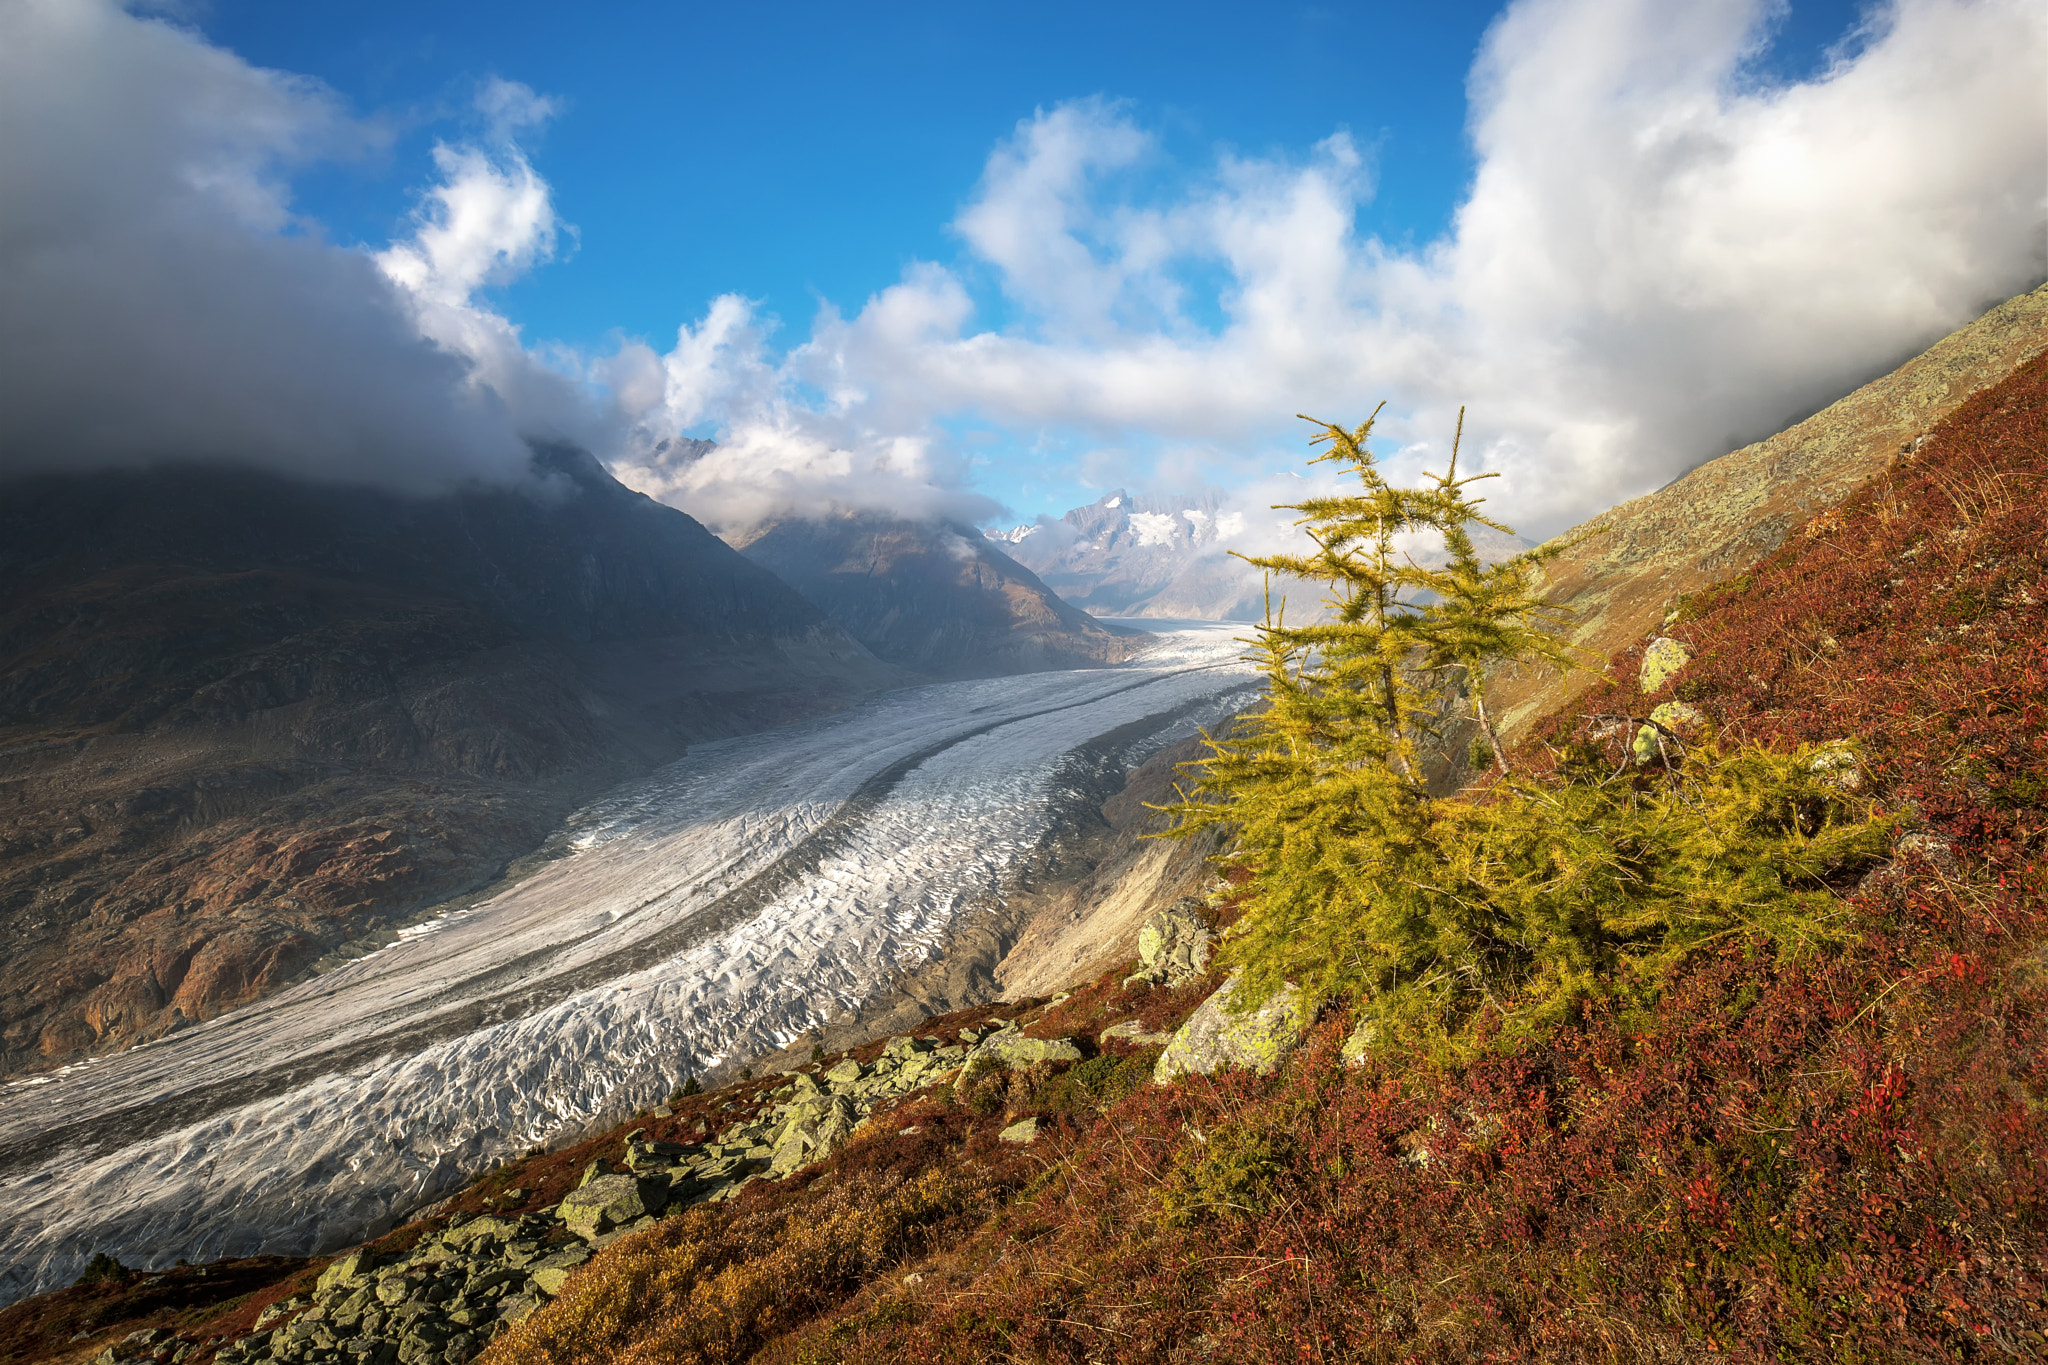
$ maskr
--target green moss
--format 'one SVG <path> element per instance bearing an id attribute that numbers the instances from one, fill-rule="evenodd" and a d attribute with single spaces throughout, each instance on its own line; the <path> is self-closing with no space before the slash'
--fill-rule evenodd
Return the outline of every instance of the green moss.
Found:
<path id="1" fill-rule="evenodd" d="M 1189 1149 L 1162 1186 L 1159 1195 L 1164 1222 L 1173 1227 L 1187 1227 L 1210 1219 L 1257 1217 L 1270 1208 L 1278 1178 L 1288 1165 L 1288 1155 L 1284 1131 L 1266 1123 L 1228 1123 L 1190 1143 Z"/>

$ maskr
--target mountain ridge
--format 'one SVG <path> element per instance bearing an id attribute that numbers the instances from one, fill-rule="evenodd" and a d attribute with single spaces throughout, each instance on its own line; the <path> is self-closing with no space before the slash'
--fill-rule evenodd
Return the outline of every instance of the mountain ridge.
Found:
<path id="1" fill-rule="evenodd" d="M 966 526 L 940 519 L 918 520 L 869 511 L 771 521 L 733 538 L 743 555 L 773 571 L 883 660 L 937 678 L 953 679 L 1114 663 L 1133 656 L 1143 647 L 1143 635 L 1108 627 L 1060 596 L 1031 571 Z"/>
<path id="2" fill-rule="evenodd" d="M 272 991 L 329 954 L 373 947 L 399 916 L 484 884 L 590 794 L 677 756 L 692 742 L 812 715 L 912 677 L 879 661 L 790 589 L 683 514 L 621 487 L 586 453 L 558 447 L 537 450 L 534 484 L 417 499 L 224 468 L 181 466 L 126 473 L 18 478 L 0 490 L 0 577 L 11 589 L 0 619 L 0 917 L 13 947 L 0 969 L 0 1072 L 46 1065 L 155 1036 Z"/>

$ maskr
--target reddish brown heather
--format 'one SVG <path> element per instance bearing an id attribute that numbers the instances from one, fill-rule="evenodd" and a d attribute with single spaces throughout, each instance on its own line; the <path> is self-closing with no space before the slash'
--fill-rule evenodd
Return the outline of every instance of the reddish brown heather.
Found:
<path id="1" fill-rule="evenodd" d="M 1704 464 L 1665 488 L 1612 509 L 1569 534 L 1583 537 L 1550 567 L 1558 598 L 1578 611 L 1573 638 L 1599 661 L 1655 627 L 1675 600 L 1726 578 L 1780 546 L 1796 524 L 1842 500 L 1888 465 L 1901 447 L 1931 430 L 1973 394 L 1999 383 L 2048 345 L 2048 284 L 2008 300 L 1905 364 L 1777 435 Z M 1490 701 L 1512 738 L 1523 739 L 1586 687 L 1586 674 L 1527 668 L 1505 670 Z"/>

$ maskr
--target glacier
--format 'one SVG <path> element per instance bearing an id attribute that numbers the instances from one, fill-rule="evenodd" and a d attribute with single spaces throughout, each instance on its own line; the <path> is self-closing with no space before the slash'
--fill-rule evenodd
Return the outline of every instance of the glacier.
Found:
<path id="1" fill-rule="evenodd" d="M 940 952 L 961 915 L 1000 896 L 1058 824 L 1078 753 L 1114 731 L 1124 765 L 1245 703 L 1255 680 L 1230 625 L 1144 622 L 1165 630 L 1147 653 L 1118 667 L 929 685 L 893 692 L 824 719 L 712 744 L 578 812 L 554 838 L 539 869 L 474 907 L 445 914 L 400 935 L 398 941 L 265 1000 L 128 1052 L 0 1088 L 0 1304 L 68 1282 L 97 1251 L 141 1267 L 259 1253 L 320 1254 L 377 1234 L 487 1165 L 653 1103 L 682 1082 L 775 1050 Z"/>

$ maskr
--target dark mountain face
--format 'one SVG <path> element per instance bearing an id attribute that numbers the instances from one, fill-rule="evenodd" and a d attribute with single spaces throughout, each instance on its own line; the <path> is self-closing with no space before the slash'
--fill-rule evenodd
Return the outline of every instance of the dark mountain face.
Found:
<path id="1" fill-rule="evenodd" d="M 905 522 L 868 513 L 774 523 L 741 544 L 746 556 L 776 573 L 883 660 L 935 677 L 964 678 L 1112 663 L 1136 653 L 1140 639 L 1109 629 L 1055 595 L 1034 575 L 971 529 L 943 522 Z"/>
<path id="2" fill-rule="evenodd" d="M 0 483 L 0 997 L 0 1071 L 135 1042 L 265 993 L 346 944 L 377 939 L 393 917 L 484 882 L 594 791 L 676 757 L 693 740 L 778 724 L 908 679 L 876 659 L 804 599 L 684 515 L 628 491 L 580 452 L 544 450 L 533 489 L 479 488 L 427 501 L 224 469 L 173 468 Z"/>

